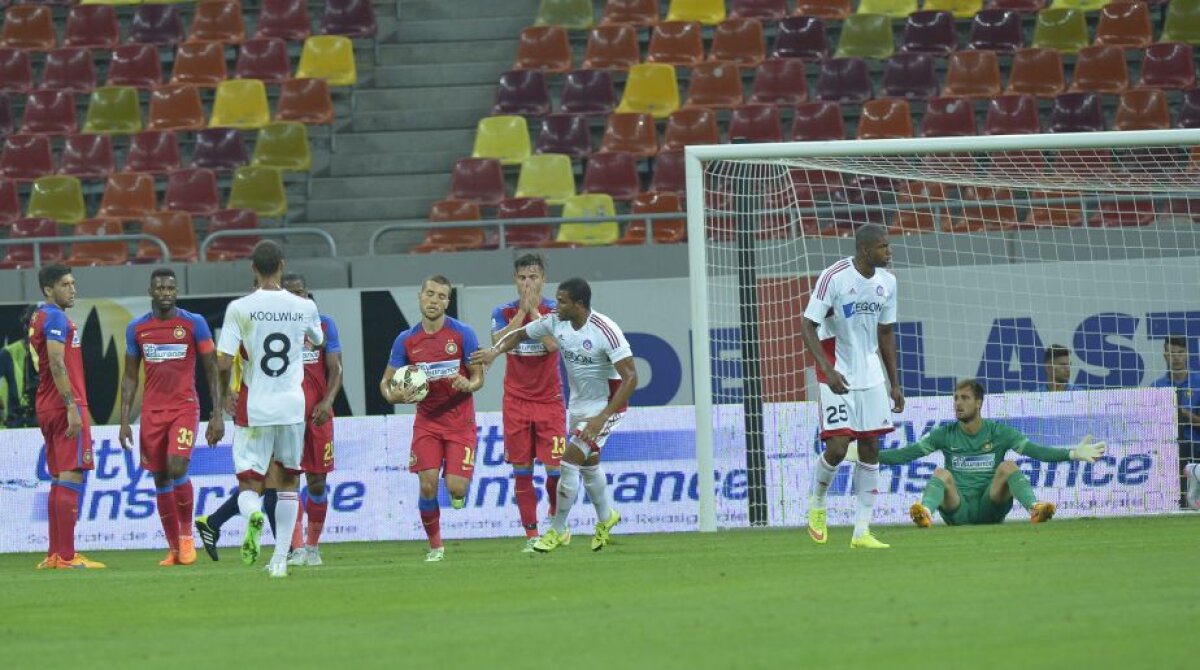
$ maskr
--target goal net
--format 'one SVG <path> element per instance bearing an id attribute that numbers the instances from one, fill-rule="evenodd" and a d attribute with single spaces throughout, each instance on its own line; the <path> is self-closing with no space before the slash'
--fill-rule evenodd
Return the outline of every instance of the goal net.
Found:
<path id="1" fill-rule="evenodd" d="M 688 219 L 699 470 L 745 468 L 748 496 L 702 491 L 700 527 L 804 525 L 811 468 L 821 450 L 812 355 L 802 344 L 799 325 L 813 285 L 823 268 L 854 254 L 854 231 L 870 223 L 889 230 L 898 290 L 898 368 L 907 406 L 881 447 L 905 446 L 954 416 L 952 394 L 957 379 L 978 378 L 986 389 L 983 416 L 1012 424 L 1040 445 L 1071 446 L 1088 434 L 1107 441 L 1110 453 L 1095 464 L 1043 464 L 1009 454 L 1029 476 L 1039 499 L 1057 502 L 1061 516 L 1106 516 L 1170 512 L 1180 505 L 1180 460 L 1190 458 L 1191 428 L 1179 425 L 1176 404 L 1192 402 L 1190 392 L 1169 388 L 1200 368 L 1200 298 L 1194 289 L 1200 270 L 1200 132 L 1161 131 L 688 147 L 687 155 Z M 881 466 L 876 523 L 907 522 L 906 512 L 942 459 L 937 455 L 903 466 Z M 830 524 L 849 524 L 854 510 L 848 465 L 842 465 L 829 493 Z"/>

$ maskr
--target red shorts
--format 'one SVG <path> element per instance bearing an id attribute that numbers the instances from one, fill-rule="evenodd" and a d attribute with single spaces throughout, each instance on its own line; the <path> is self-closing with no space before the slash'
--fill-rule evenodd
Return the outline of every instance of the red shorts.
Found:
<path id="1" fill-rule="evenodd" d="M 476 446 L 473 436 L 469 443 L 464 437 L 447 437 L 419 429 L 415 429 L 410 453 L 409 470 L 414 473 L 426 470 L 439 469 L 446 475 L 455 475 L 470 479 L 473 475 L 476 453 Z"/>
<path id="2" fill-rule="evenodd" d="M 304 436 L 304 441 L 301 468 L 305 473 L 321 473 L 326 474 L 334 470 L 334 422 L 332 418 L 321 425 L 315 425 L 311 419 L 306 422 Z"/>
<path id="3" fill-rule="evenodd" d="M 154 411 L 142 413 L 139 440 L 142 467 L 147 471 L 161 473 L 167 471 L 167 458 L 173 456 L 190 459 L 192 449 L 195 444 L 199 421 L 199 411 L 196 407 L 178 410 Z"/>
<path id="4" fill-rule="evenodd" d="M 78 470 L 90 470 L 94 469 L 91 433 L 87 407 L 80 407 L 82 426 L 80 433 L 73 438 L 67 438 L 66 433 L 68 423 L 66 409 L 37 414 L 37 418 L 46 444 L 46 456 L 47 468 L 52 477 L 56 477 L 63 472 Z"/>
<path id="5" fill-rule="evenodd" d="M 565 409 L 560 402 L 536 402 L 505 396 L 503 403 L 503 422 L 506 463 L 532 463 L 535 457 L 546 466 L 558 467 L 566 445 L 565 426 L 566 422 Z"/>

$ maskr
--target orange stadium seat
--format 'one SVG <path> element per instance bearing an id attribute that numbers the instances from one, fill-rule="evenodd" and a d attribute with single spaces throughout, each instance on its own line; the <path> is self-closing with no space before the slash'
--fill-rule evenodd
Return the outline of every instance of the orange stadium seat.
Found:
<path id="1" fill-rule="evenodd" d="M 835 20 L 843 20 L 852 13 L 852 5 L 851 0 L 797 0 L 795 12 L 796 15 Z"/>
<path id="2" fill-rule="evenodd" d="M 141 219 L 141 233 L 156 236 L 167 245 L 171 262 L 195 262 L 198 258 L 198 245 L 191 215 L 183 212 L 163 211 L 149 214 Z M 164 262 L 157 246 L 149 242 L 141 242 L 138 247 L 134 261 L 139 263 Z"/>
<path id="3" fill-rule="evenodd" d="M 312 125 L 331 125 L 334 119 L 334 110 L 331 96 L 327 83 L 322 79 L 291 79 L 281 84 L 274 117 L 275 121 L 294 121 Z"/>
<path id="4" fill-rule="evenodd" d="M 120 218 L 137 218 L 157 210 L 157 200 L 154 177 L 150 174 L 124 172 L 111 174 L 107 180 L 97 215 L 101 217 Z"/>
<path id="5" fill-rule="evenodd" d="M 735 64 L 724 62 L 707 62 L 696 65 L 692 70 L 685 107 L 730 107 L 742 104 L 743 100 L 742 80 L 738 68 Z"/>
<path id="6" fill-rule="evenodd" d="M 427 232 L 425 241 L 409 250 L 413 253 L 422 253 L 466 250 L 483 248 L 485 241 L 485 230 L 480 227 L 440 227 L 435 225 Z M 481 219 L 479 207 L 476 203 L 453 200 L 443 200 L 434 203 L 431 207 L 429 217 L 432 223 L 453 223 L 467 221 L 477 221 Z"/>
<path id="7" fill-rule="evenodd" d="M 122 240 L 110 242 L 72 242 L 70 255 L 63 261 L 66 265 L 74 267 L 85 267 L 123 265 L 129 260 L 128 242 Z M 74 235 L 79 236 L 108 235 L 119 235 L 124 233 L 122 221 L 117 219 L 87 219 L 75 225 Z"/>
<path id="8" fill-rule="evenodd" d="M 623 236 L 616 243 L 620 245 L 630 245 L 645 244 L 647 237 L 647 227 L 650 226 L 653 232 L 652 238 L 655 243 L 678 243 L 686 241 L 686 221 L 683 217 L 679 219 L 659 220 L 652 222 L 644 220 L 636 220 L 629 223 Z M 681 197 L 674 193 L 653 192 L 640 194 L 631 202 L 631 214 L 641 214 L 682 213 L 684 209 Z"/>
<path id="9" fill-rule="evenodd" d="M 717 144 L 721 143 L 716 111 L 703 108 L 691 108 L 680 110 L 671 115 L 667 123 L 662 147 L 662 151 L 682 150 L 687 145 Z"/>
<path id="10" fill-rule="evenodd" d="M 1062 57 L 1059 50 L 1037 47 L 1018 50 L 1014 55 L 1010 68 L 1007 94 L 1023 94 L 1046 98 L 1051 98 L 1065 91 L 1066 87 Z"/>
<path id="11" fill-rule="evenodd" d="M 206 87 L 215 87 L 228 78 L 223 44 L 218 42 L 204 42 L 200 43 L 182 43 L 177 48 L 173 66 L 171 82 L 175 84 L 185 84 Z"/>
<path id="12" fill-rule="evenodd" d="M 632 25 L 598 25 L 590 31 L 584 56 L 581 67 L 585 69 L 599 69 L 626 70 L 641 61 L 637 29 Z"/>
<path id="13" fill-rule="evenodd" d="M 657 24 L 652 31 L 646 63 L 660 63 L 679 66 L 691 66 L 704 60 L 704 51 L 701 24 L 694 22 L 671 21 Z"/>
<path id="14" fill-rule="evenodd" d="M 245 40 L 245 25 L 241 3 L 237 0 L 207 0 L 196 5 L 188 41 L 193 42 L 220 42 L 238 44 Z"/>
<path id="15" fill-rule="evenodd" d="M 914 133 L 912 120 L 908 101 L 900 99 L 868 100 L 863 106 L 857 129 L 857 139 L 888 139 L 913 137 Z"/>
<path id="16" fill-rule="evenodd" d="M 999 64 L 996 53 L 992 51 L 961 51 L 950 54 L 948 61 L 946 79 L 942 96 L 976 98 L 988 98 L 999 94 L 1001 90 L 1001 82 Z"/>
<path id="17" fill-rule="evenodd" d="M 572 55 L 567 30 L 560 26 L 531 26 L 522 30 L 518 44 L 516 57 L 512 69 L 534 69 L 557 73 L 564 73 L 572 68 Z"/>
<path id="18" fill-rule="evenodd" d="M 167 85 L 154 90 L 150 97 L 147 130 L 164 130 L 193 131 L 203 129 L 206 125 L 204 111 L 197 87 L 190 85 Z"/>
<path id="19" fill-rule="evenodd" d="M 654 119 L 650 114 L 632 113 L 619 113 L 608 116 L 599 151 L 604 152 L 622 151 L 640 158 L 650 158 L 658 153 L 658 139 Z"/>
<path id="20" fill-rule="evenodd" d="M 602 21 L 603 24 L 653 25 L 659 21 L 660 13 L 659 0 L 608 0 L 605 4 Z"/>
<path id="21" fill-rule="evenodd" d="M 1102 8 L 1096 33 L 1095 44 L 1125 47 L 1144 47 L 1154 42 L 1149 9 L 1145 2 L 1114 2 Z"/>
<path id="22" fill-rule="evenodd" d="M 1129 84 L 1129 75 L 1126 56 L 1122 47 L 1100 45 L 1081 48 L 1077 54 L 1071 91 L 1088 91 L 1104 93 L 1120 93 L 1126 90 Z"/>
<path id="23" fill-rule="evenodd" d="M 0 46 L 17 49 L 36 50 L 48 50 L 54 48 L 57 40 L 50 6 L 33 4 L 22 4 L 10 7 L 5 11 L 2 29 L 0 29 Z"/>
<path id="24" fill-rule="evenodd" d="M 757 67 L 764 59 L 766 46 L 762 23 L 758 20 L 753 18 L 734 18 L 721 22 L 714 30 L 709 60 L 732 62 L 740 67 L 749 68 Z"/>

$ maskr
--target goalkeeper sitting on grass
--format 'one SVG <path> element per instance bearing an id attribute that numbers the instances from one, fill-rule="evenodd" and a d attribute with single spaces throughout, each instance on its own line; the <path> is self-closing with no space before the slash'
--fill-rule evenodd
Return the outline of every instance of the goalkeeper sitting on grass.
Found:
<path id="1" fill-rule="evenodd" d="M 932 524 L 932 510 L 938 509 L 947 525 L 1001 524 L 1012 507 L 1014 498 L 1029 512 L 1033 523 L 1048 521 L 1056 511 L 1053 502 L 1037 502 L 1030 481 L 1013 462 L 1004 459 L 1005 453 L 1011 450 L 1021 455 L 1047 462 L 1071 460 L 1093 462 L 1104 454 L 1105 444 L 1087 437 L 1072 450 L 1036 445 L 1016 429 L 981 417 L 984 392 L 982 384 L 975 380 L 964 380 L 957 384 L 954 396 L 956 423 L 940 426 L 917 442 L 903 448 L 880 451 L 879 461 L 882 466 L 904 464 L 938 451 L 944 452 L 945 468 L 937 468 L 923 491 L 922 500 L 910 507 L 910 515 L 917 527 L 926 528 Z"/>

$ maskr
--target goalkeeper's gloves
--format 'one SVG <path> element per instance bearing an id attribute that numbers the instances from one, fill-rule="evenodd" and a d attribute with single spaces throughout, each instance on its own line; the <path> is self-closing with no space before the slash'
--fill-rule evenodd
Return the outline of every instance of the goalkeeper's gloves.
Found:
<path id="1" fill-rule="evenodd" d="M 1092 436 L 1088 435 L 1074 448 L 1069 451 L 1071 460 L 1093 463 L 1099 458 L 1103 456 L 1106 450 L 1106 443 L 1102 441 L 1096 442 L 1092 442 Z"/>

